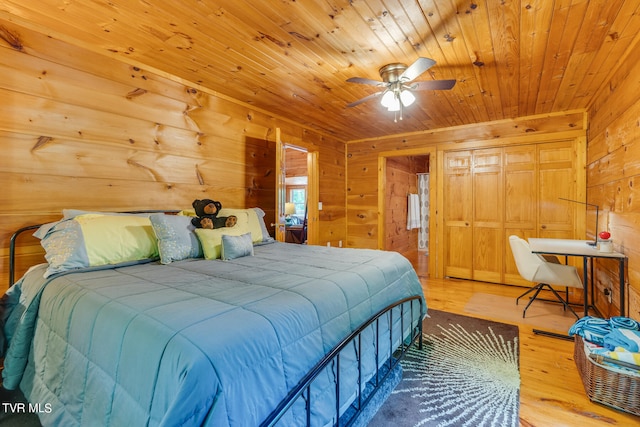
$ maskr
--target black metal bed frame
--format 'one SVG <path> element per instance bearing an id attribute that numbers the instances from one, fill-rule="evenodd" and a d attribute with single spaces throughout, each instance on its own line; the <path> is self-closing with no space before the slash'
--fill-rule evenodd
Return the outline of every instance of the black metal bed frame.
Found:
<path id="1" fill-rule="evenodd" d="M 336 409 L 334 427 L 347 427 L 353 424 L 362 410 L 371 400 L 384 382 L 405 355 L 408 348 L 418 340 L 418 346 L 422 350 L 422 317 L 423 301 L 421 296 L 412 296 L 399 301 L 384 308 L 342 340 L 329 352 L 309 371 L 260 425 L 260 427 L 273 427 L 301 396 L 305 401 L 306 423 L 307 427 L 311 426 L 311 385 L 321 372 L 331 364 L 335 365 L 335 395 Z M 350 405 L 354 410 L 353 414 L 341 425 L 340 402 L 340 354 L 343 349 L 357 340 L 357 354 L 361 356 L 362 340 L 362 333 L 374 323 L 375 346 L 376 350 L 375 361 L 376 369 L 374 377 L 370 381 L 374 387 L 363 397 L 362 358 L 358 356 L 358 382 L 356 400 Z M 400 311 L 400 332 L 404 335 L 405 325 L 405 306 L 409 306 L 411 323 L 414 318 L 414 306 L 417 301 L 419 308 L 417 325 L 411 325 L 411 334 L 409 338 L 401 337 L 399 349 L 389 356 L 384 363 L 380 364 L 380 355 L 378 351 L 380 347 L 380 318 L 389 314 L 389 349 L 390 353 L 394 342 L 393 331 L 394 327 L 393 316 L 393 310 L 398 307 Z"/>
<path id="2" fill-rule="evenodd" d="M 37 224 L 24 227 L 19 229 L 13 233 L 10 239 L 9 252 L 9 286 L 14 285 L 15 273 L 15 246 L 17 238 L 20 234 L 26 231 L 39 228 L 43 224 Z"/>
<path id="3" fill-rule="evenodd" d="M 378 391 L 380 387 L 391 374 L 406 354 L 407 349 L 417 341 L 421 350 L 423 345 L 422 326 L 423 300 L 422 296 L 416 295 L 396 302 L 384 308 L 377 313 L 342 340 L 317 363 L 298 383 L 260 425 L 260 427 L 273 427 L 280 420 L 300 397 L 305 398 L 306 426 L 311 426 L 311 386 L 316 378 L 331 364 L 335 367 L 335 395 L 336 409 L 334 427 L 349 427 L 356 421 L 359 415 Z M 340 355 L 342 350 L 352 343 L 357 343 L 358 381 L 355 400 L 350 406 L 352 412 L 347 420 L 342 420 L 340 412 Z M 362 384 L 362 334 L 372 325 L 374 326 L 375 348 L 375 375 L 368 382 L 373 388 L 369 389 Z M 42 224 L 37 224 L 23 227 L 14 232 L 10 239 L 9 258 L 9 286 L 13 285 L 15 277 L 15 247 L 18 236 L 27 231 L 39 228 Z M 405 329 L 405 310 L 408 305 L 410 324 L 410 337 L 399 337 L 400 344 L 397 350 L 393 352 L 394 309 L 400 309 L 400 331 L 403 336 Z M 380 363 L 380 319 L 388 314 L 389 347 L 384 349 L 390 352 L 384 363 Z M 418 316 L 414 312 L 417 302 Z M 125 212 L 128 213 L 139 213 L 148 211 Z M 417 324 L 413 326 L 414 318 Z"/>

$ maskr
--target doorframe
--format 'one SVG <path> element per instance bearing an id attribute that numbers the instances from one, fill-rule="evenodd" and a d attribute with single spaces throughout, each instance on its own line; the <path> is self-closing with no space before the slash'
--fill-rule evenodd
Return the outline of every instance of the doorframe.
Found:
<path id="1" fill-rule="evenodd" d="M 438 255 L 436 250 L 437 246 L 436 219 L 438 211 L 436 207 L 437 203 L 437 147 L 433 145 L 423 147 L 401 150 L 385 151 L 378 153 L 378 237 L 377 246 L 379 250 L 384 250 L 385 236 L 386 212 L 386 192 L 387 188 L 386 175 L 386 167 L 387 159 L 392 157 L 424 156 L 429 155 L 429 172 L 430 176 L 429 185 L 429 201 L 432 212 L 429 219 L 429 242 L 428 246 L 429 254 L 429 276 L 433 277 L 437 277 L 437 272 L 436 268 L 438 259 Z"/>
<path id="2" fill-rule="evenodd" d="M 307 184 L 307 245 L 317 245 L 319 238 L 319 174 L 318 159 L 319 155 L 318 151 L 313 151 L 307 150 L 307 175 L 308 179 Z"/>
<path id="3" fill-rule="evenodd" d="M 318 243 L 319 227 L 319 173 L 318 160 L 319 154 L 317 150 L 307 147 L 303 144 L 295 144 L 283 141 L 280 128 L 276 128 L 276 189 L 275 232 L 276 240 L 284 242 L 286 229 L 284 206 L 286 200 L 285 183 L 286 165 L 284 161 L 285 151 L 288 147 L 307 152 L 307 245 L 313 245 Z"/>

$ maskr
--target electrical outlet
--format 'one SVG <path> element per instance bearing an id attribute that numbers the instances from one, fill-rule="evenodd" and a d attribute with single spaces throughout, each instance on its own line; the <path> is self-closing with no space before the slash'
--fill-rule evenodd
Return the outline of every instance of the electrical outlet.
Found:
<path id="1" fill-rule="evenodd" d="M 603 292 L 606 297 L 609 304 L 613 303 L 612 302 L 612 289 L 610 288 L 605 288 Z"/>

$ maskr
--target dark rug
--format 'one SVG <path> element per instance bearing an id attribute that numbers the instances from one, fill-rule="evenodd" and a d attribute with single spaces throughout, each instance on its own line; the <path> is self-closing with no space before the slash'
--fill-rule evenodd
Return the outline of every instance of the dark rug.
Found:
<path id="1" fill-rule="evenodd" d="M 36 414 L 29 410 L 28 402 L 20 390 L 10 391 L 5 389 L 0 386 L 0 401 L 2 404 L 2 408 L 0 408 L 0 427 L 42 427 Z"/>
<path id="2" fill-rule="evenodd" d="M 414 345 L 402 362 L 403 379 L 369 424 L 369 427 L 386 427 L 391 426 L 404 427 L 467 426 L 471 427 L 492 426 L 517 427 L 519 423 L 519 332 L 516 326 L 433 310 L 428 310 L 429 316 L 423 323 L 423 347 L 421 351 Z"/>

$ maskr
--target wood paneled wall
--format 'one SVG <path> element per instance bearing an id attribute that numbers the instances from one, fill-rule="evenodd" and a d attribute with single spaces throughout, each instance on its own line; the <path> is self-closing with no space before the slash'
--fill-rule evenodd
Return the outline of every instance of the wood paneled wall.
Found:
<path id="1" fill-rule="evenodd" d="M 495 147 L 529 143 L 558 141 L 584 137 L 586 133 L 585 111 L 573 111 L 565 113 L 532 116 L 509 120 L 504 120 L 394 136 L 347 142 L 347 245 L 353 247 L 378 248 L 383 239 L 379 239 L 379 218 L 383 216 L 379 211 L 380 164 L 379 158 L 402 155 L 422 155 L 431 152 L 430 165 L 431 185 L 441 189 L 443 182 L 434 182 L 437 175 L 436 165 L 441 163 L 440 159 L 446 151 L 463 149 Z M 442 274 L 442 245 L 437 235 L 443 231 L 434 226 L 441 220 L 439 206 L 432 190 L 431 203 L 433 213 L 430 219 L 429 271 L 436 275 Z"/>
<path id="2" fill-rule="evenodd" d="M 302 150 L 294 149 L 287 149 L 285 153 L 285 161 L 286 169 L 285 173 L 287 178 L 294 177 L 302 177 L 308 175 L 307 152 Z"/>
<path id="3" fill-rule="evenodd" d="M 617 68 L 609 81 L 605 84 L 588 111 L 590 124 L 587 154 L 587 201 L 600 207 L 598 230 L 610 230 L 615 250 L 627 254 L 627 313 L 640 321 L 640 139 L 640 53 L 637 47 L 628 51 L 621 59 Z M 605 315 L 618 313 L 619 293 L 617 263 L 600 262 L 597 270 L 598 306 Z M 613 304 L 609 304 L 603 292 L 606 287 L 613 290 Z M 589 234 L 593 235 L 595 218 L 587 222 Z"/>
<path id="4" fill-rule="evenodd" d="M 7 21 L 0 20 L 0 179 L 0 289 L 6 288 L 8 281 L 8 244 L 11 233 L 22 226 L 59 219 L 63 208 L 98 210 L 175 209 L 189 208 L 194 198 L 214 198 L 227 207 L 261 207 L 267 212 L 267 225 L 273 222 L 275 206 L 275 129 L 280 127 L 283 140 L 319 153 L 320 199 L 323 203 L 319 224 L 320 240 L 346 240 L 344 191 L 334 191 L 345 187 L 345 150 L 343 141 L 251 107 L 241 102 L 219 96 L 193 84 L 95 54 Z M 42 260 L 42 251 L 36 238 L 26 237 L 19 242 L 18 275 L 29 265 Z"/>

